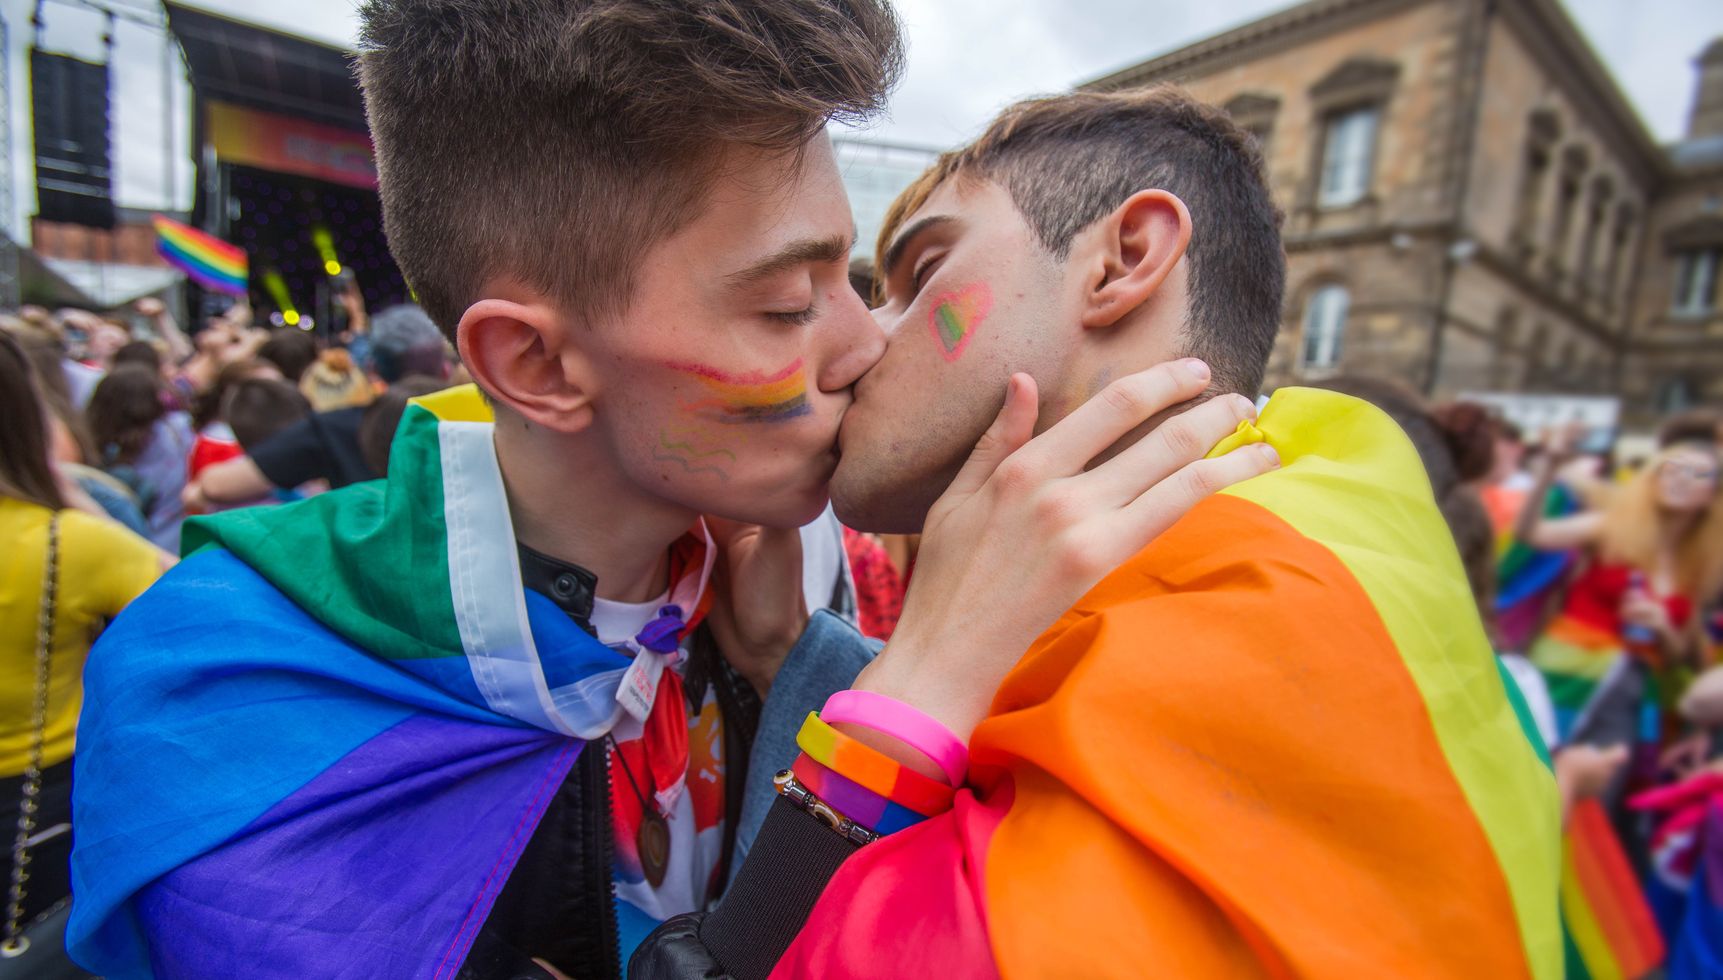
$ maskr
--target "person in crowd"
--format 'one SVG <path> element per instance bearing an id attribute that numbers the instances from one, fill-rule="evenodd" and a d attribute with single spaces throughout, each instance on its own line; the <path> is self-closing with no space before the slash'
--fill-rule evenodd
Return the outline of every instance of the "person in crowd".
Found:
<path id="1" fill-rule="evenodd" d="M 1719 498 L 1718 451 L 1713 442 L 1688 440 L 1661 449 L 1644 469 L 1629 481 L 1606 507 L 1551 519 L 1529 510 L 1522 524 L 1524 541 L 1540 551 L 1580 551 L 1582 565 L 1561 596 L 1561 612 L 1529 649 L 1530 658 L 1548 677 L 1564 740 L 1572 737 L 1581 712 L 1592 703 L 1600 684 L 1613 676 L 1644 694 L 1618 698 L 1620 704 L 1639 703 L 1640 715 L 1617 725 L 1639 733 L 1638 741 L 1654 760 L 1660 735 L 1654 718 L 1658 701 L 1678 698 L 1681 674 L 1695 666 L 1702 645 L 1694 611 L 1698 597 L 1714 595 L 1723 583 L 1723 504 Z M 1558 442 L 1551 454 L 1559 458 L 1563 448 Z M 1534 500 L 1542 495 L 1542 485 L 1533 491 Z"/>
<path id="2" fill-rule="evenodd" d="M 257 379 L 282 380 L 282 376 L 273 363 L 259 359 L 234 361 L 223 366 L 216 375 L 213 383 L 199 392 L 191 418 L 197 437 L 188 461 L 188 483 L 197 481 L 203 471 L 211 466 L 243 455 L 244 450 L 227 417 L 225 410 L 230 392 L 242 382 Z M 304 411 L 294 411 L 285 421 L 292 422 L 303 416 Z M 305 405 L 302 395 L 295 405 Z"/>
<path id="3" fill-rule="evenodd" d="M 297 386 L 306 372 L 318 359 L 318 349 L 316 341 L 310 334 L 297 328 L 283 327 L 270 332 L 267 337 L 256 349 L 256 356 L 277 366 L 285 380 Z"/>
<path id="4" fill-rule="evenodd" d="M 182 365 L 195 355 L 195 347 L 180 326 L 165 302 L 160 297 L 150 296 L 138 299 L 132 306 L 134 313 L 146 323 L 164 348 L 167 362 L 173 365 Z"/>
<path id="5" fill-rule="evenodd" d="M 1659 450 L 1681 443 L 1702 443 L 1723 444 L 1723 413 L 1707 409 L 1692 409 L 1672 416 L 1664 420 L 1657 430 L 1656 445 Z"/>
<path id="6" fill-rule="evenodd" d="M 279 439 L 260 442 L 256 448 L 197 474 L 185 490 L 187 504 L 200 512 L 263 497 L 272 491 L 289 492 L 318 480 L 332 489 L 383 475 L 367 462 L 360 435 L 371 392 L 349 370 L 329 390 L 342 397 L 364 398 L 358 404 L 320 410 L 282 432 Z M 445 340 L 435 324 L 416 305 L 404 304 L 383 310 L 369 323 L 370 373 L 384 389 L 414 371 L 435 378 L 446 378 Z M 315 368 L 300 381 L 302 392 L 316 375 Z"/>
<path id="7" fill-rule="evenodd" d="M 147 519 L 150 539 L 166 550 L 177 553 L 184 514 L 180 496 L 186 484 L 186 465 L 196 438 L 187 413 L 166 408 L 159 374 L 137 365 L 122 365 L 109 372 L 97 386 L 85 414 L 95 444 L 102 457 L 102 468 L 132 488 Z"/>
<path id="8" fill-rule="evenodd" d="M 79 333 L 83 338 L 80 362 L 87 368 L 104 373 L 112 366 L 113 355 L 133 339 L 124 326 L 83 310 L 63 309 L 57 314 L 66 331 Z"/>
<path id="9" fill-rule="evenodd" d="M 206 514 L 228 509 L 294 501 L 310 493 L 325 491 L 328 485 L 319 482 L 308 486 L 267 489 L 248 500 L 213 502 L 204 497 L 201 491 L 203 470 L 224 465 L 228 460 L 245 460 L 248 453 L 313 414 L 304 395 L 273 373 L 241 378 L 226 389 L 223 396 L 220 424 L 231 438 L 231 452 L 201 468 L 194 468 L 181 499 L 188 514 Z M 227 447 L 212 442 L 207 449 L 210 455 Z"/>
<path id="10" fill-rule="evenodd" d="M 115 351 L 110 361 L 111 367 L 131 365 L 143 368 L 159 375 L 164 373 L 164 363 L 162 355 L 154 343 L 146 340 L 134 340 L 128 342 Z"/>
<path id="11" fill-rule="evenodd" d="M 447 341 L 423 309 L 415 304 L 397 304 L 381 311 L 369 321 L 367 353 L 361 360 L 370 374 L 385 388 L 410 375 L 432 378 L 449 378 Z"/>
<path id="12" fill-rule="evenodd" d="M 223 415 L 228 421 L 241 452 L 250 452 L 313 414 L 312 408 L 304 396 L 281 378 L 268 375 L 240 379 L 224 396 Z"/>
<path id="13" fill-rule="evenodd" d="M 998 409 L 989 387 L 1016 369 L 1034 376 L 1025 427 L 1055 438 L 1086 413 L 1084 398 L 1123 372 L 1192 352 L 1212 365 L 1211 391 L 1255 393 L 1281 322 L 1284 259 L 1255 144 L 1222 113 L 1167 89 L 1040 99 L 1008 108 L 976 142 L 945 156 L 890 209 L 877 253 L 885 301 L 873 312 L 891 338 L 881 362 L 858 382 L 831 491 L 838 517 L 860 528 L 926 532 L 898 630 L 855 686 L 901 702 L 835 696 L 803 729 L 797 758 L 731 889 L 712 913 L 672 919 L 635 954 L 635 977 L 944 975 L 1175 976 L 1553 975 L 1563 962 L 1557 907 L 1559 799 L 1538 738 L 1511 703 L 1441 505 L 1407 436 L 1379 409 L 1342 393 L 1295 388 L 1276 391 L 1253 421 L 1248 400 L 1222 395 L 1205 404 L 1233 407 L 1237 431 L 1216 450 L 1268 445 L 1284 465 L 1208 498 L 1094 588 L 1022 657 L 997 642 L 968 655 L 962 680 L 939 675 L 946 645 L 962 638 L 916 625 L 925 603 L 968 607 L 964 630 L 990 629 L 1019 599 L 981 603 L 976 592 L 1040 560 L 1031 550 L 1005 561 L 943 552 L 935 536 L 949 519 L 933 495 L 965 486 L 964 445 Z M 1145 427 L 1142 439 L 1084 444 L 1117 460 L 1174 439 L 1198 408 Z M 955 563 L 973 576 L 967 589 L 934 590 L 927 580 Z M 1009 408 L 993 422 L 996 436 L 1016 423 Z"/>
<path id="14" fill-rule="evenodd" d="M 42 404 L 48 414 L 50 429 L 50 452 L 59 473 L 70 481 L 66 491 L 76 506 L 84 496 L 96 504 L 98 516 L 106 516 L 142 537 L 148 535 L 148 527 L 135 493 L 124 483 L 99 468 L 101 454 L 97 451 L 82 412 L 73 406 L 71 384 L 66 370 L 63 349 L 50 333 L 26 326 L 22 329 L 8 329 L 32 364 Z"/>
<path id="15" fill-rule="evenodd" d="M 394 437 L 409 402 L 413 399 L 446 389 L 450 386 L 445 379 L 432 376 L 414 375 L 403 378 L 391 385 L 368 406 L 359 426 L 358 438 L 361 452 L 369 468 L 380 477 L 387 477 L 389 459 Z"/>
<path id="16" fill-rule="evenodd" d="M 889 553 L 877 536 L 845 527 L 844 532 L 844 545 L 857 596 L 857 627 L 864 636 L 888 641 L 901 615 L 905 585 Z"/>
<path id="17" fill-rule="evenodd" d="M 376 393 L 364 372 L 355 364 L 349 351 L 339 348 L 331 348 L 320 353 L 318 358 L 300 378 L 299 389 L 316 412 L 324 412 L 363 407 L 369 404 Z"/>
<path id="18" fill-rule="evenodd" d="M 82 695 L 81 671 L 92 640 L 107 622 L 144 591 L 172 561 L 142 538 L 112 522 L 69 507 L 66 481 L 49 455 L 50 416 L 42 409 L 40 384 L 29 358 L 9 333 L 0 330 L 0 538 L 8 544 L 0 566 L 0 708 L 0 822 L 16 829 L 21 805 L 34 806 L 27 832 L 28 877 L 21 900 L 23 922 L 34 920 L 70 893 L 72 759 Z M 7 878 L 10 882 L 16 851 L 8 850 Z"/>

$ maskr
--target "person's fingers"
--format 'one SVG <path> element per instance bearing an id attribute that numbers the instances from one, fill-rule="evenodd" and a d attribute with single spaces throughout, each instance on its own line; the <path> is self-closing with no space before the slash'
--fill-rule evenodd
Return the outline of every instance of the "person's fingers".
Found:
<path id="1" fill-rule="evenodd" d="M 1212 377 L 1208 366 L 1194 357 L 1164 363 L 1113 381 L 1029 445 L 1030 462 L 1050 476 L 1068 476 L 1081 471 L 1098 455 L 1135 428 L 1158 413 L 1200 395 Z"/>
<path id="2" fill-rule="evenodd" d="M 1120 521 L 1109 523 L 1109 528 L 1116 528 L 1120 547 L 1129 548 L 1119 560 L 1135 553 L 1181 518 L 1204 499 L 1225 488 L 1274 470 L 1280 466 L 1279 454 L 1265 442 L 1241 447 L 1216 458 L 1199 460 L 1185 466 L 1147 491 L 1123 508 Z"/>
<path id="3" fill-rule="evenodd" d="M 977 492 L 1003 461 L 1030 440 L 1038 412 L 1037 386 L 1031 375 L 1019 373 L 1012 375 L 1008 382 L 1005 399 L 999 413 L 984 434 L 944 495 L 955 498 Z"/>
<path id="4" fill-rule="evenodd" d="M 706 515 L 704 519 L 707 530 L 721 551 L 727 551 L 738 538 L 743 536 L 757 526 L 741 522 Z"/>
<path id="5" fill-rule="evenodd" d="M 1237 431 L 1240 422 L 1255 419 L 1255 404 L 1243 395 L 1229 394 L 1211 400 L 1163 421 L 1144 437 L 1118 455 L 1077 478 L 1091 485 L 1098 498 L 1110 505 L 1120 505 L 1133 500 L 1175 472 L 1204 457 L 1222 440 Z"/>

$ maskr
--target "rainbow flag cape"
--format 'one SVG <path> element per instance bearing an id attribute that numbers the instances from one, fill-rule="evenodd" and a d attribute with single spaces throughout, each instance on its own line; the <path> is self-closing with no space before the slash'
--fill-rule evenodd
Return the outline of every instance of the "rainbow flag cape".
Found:
<path id="1" fill-rule="evenodd" d="M 1284 467 L 1208 499 L 1088 594 L 1025 654 L 972 737 L 972 779 L 952 810 L 862 848 L 841 866 L 774 976 L 1093 977 L 1560 977 L 1564 955 L 1557 903 L 1561 855 L 1556 788 L 1540 738 L 1493 656 L 1457 553 L 1414 448 L 1389 417 L 1365 402 L 1332 392 L 1293 388 L 1277 391 L 1252 426 L 1218 449 L 1265 439 L 1280 452 Z"/>
<path id="2" fill-rule="evenodd" d="M 1570 812 L 1565 839 L 1560 903 L 1567 940 L 1567 976 L 1573 980 L 1632 980 L 1646 975 L 1663 961 L 1664 951 L 1662 939 L 1644 895 L 1601 803 L 1594 798 L 1577 801 Z"/>
<path id="3" fill-rule="evenodd" d="M 151 220 L 157 235 L 157 252 L 170 264 L 184 272 L 194 281 L 205 288 L 233 295 L 242 295 L 247 291 L 248 275 L 248 260 L 244 250 L 207 233 L 160 215 L 155 215 Z"/>
<path id="4" fill-rule="evenodd" d="M 1525 495 L 1494 487 L 1482 495 L 1496 533 L 1497 575 L 1498 590 L 1495 599 L 1496 630 L 1502 649 L 1517 651 L 1524 650 L 1534 637 L 1549 598 L 1573 564 L 1573 553 L 1540 551 L 1516 539 L 1512 532 L 1519 515 L 1519 508 L 1526 505 Z M 1545 518 L 1563 517 L 1576 512 L 1580 504 L 1569 489 L 1559 484 L 1550 487 L 1542 504 Z"/>
<path id="5" fill-rule="evenodd" d="M 283 507 L 246 509 L 187 523 L 187 558 L 121 615 L 91 651 L 77 754 L 75 892 L 67 946 L 78 963 L 106 977 L 453 977 L 550 799 L 585 746 L 619 720 L 617 693 L 630 659 L 591 638 L 547 599 L 524 590 L 487 408 L 471 386 L 427 397 L 409 407 L 395 441 L 388 480 L 365 483 Z M 696 617 L 714 550 L 686 536 L 685 575 L 671 599 Z"/>

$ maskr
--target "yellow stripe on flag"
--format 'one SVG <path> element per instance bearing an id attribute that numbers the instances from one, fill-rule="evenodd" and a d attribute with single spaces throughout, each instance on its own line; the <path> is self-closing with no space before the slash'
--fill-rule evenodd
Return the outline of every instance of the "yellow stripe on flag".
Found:
<path id="1" fill-rule="evenodd" d="M 1426 703 L 1439 744 L 1495 852 L 1511 893 L 1533 976 L 1553 980 L 1563 973 L 1563 951 L 1557 895 L 1561 857 L 1557 791 L 1552 775 L 1525 736 L 1505 692 L 1450 532 L 1434 502 L 1425 470 L 1411 443 L 1386 414 L 1362 400 L 1334 392 L 1296 388 L 1280 390 L 1262 410 L 1258 428 L 1246 425 L 1215 449 L 1216 455 L 1246 443 L 1268 440 L 1285 462 L 1284 468 L 1224 491 L 1257 504 L 1332 551 L 1360 583 L 1375 606 Z M 1290 435 L 1269 438 L 1261 430 Z"/>

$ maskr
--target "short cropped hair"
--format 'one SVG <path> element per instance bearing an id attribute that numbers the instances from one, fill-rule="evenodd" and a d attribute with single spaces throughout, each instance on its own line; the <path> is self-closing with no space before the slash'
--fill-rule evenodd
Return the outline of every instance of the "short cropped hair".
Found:
<path id="1" fill-rule="evenodd" d="M 695 216 L 731 145 L 794 153 L 832 120 L 855 121 L 876 111 L 901 70 L 903 51 L 898 22 L 887 0 L 366 0 L 362 8 L 358 70 L 376 150 L 386 232 L 394 257 L 422 305 L 452 341 L 459 319 L 488 279 L 503 278 L 544 290 L 587 321 L 620 310 L 633 295 L 635 267 L 644 253 Z"/>
<path id="2" fill-rule="evenodd" d="M 1141 189 L 1163 189 L 1181 198 L 1192 215 L 1193 231 L 1186 255 L 1191 271 L 1186 354 L 1208 361 L 1218 388 L 1254 395 L 1260 387 L 1281 319 L 1286 263 L 1280 235 L 1281 217 L 1265 181 L 1261 156 L 1252 137 L 1219 109 L 1199 102 L 1171 85 L 1118 93 L 1080 93 L 1023 101 L 1005 109 L 975 142 L 945 154 L 894 202 L 883 224 L 878 253 L 881 257 L 901 224 L 948 178 L 989 180 L 1003 187 L 1046 249 L 1062 262 L 1077 234 L 1110 213 Z"/>
<path id="3" fill-rule="evenodd" d="M 223 397 L 221 411 L 241 448 L 249 452 L 276 434 L 311 414 L 311 407 L 306 398 L 293 386 L 279 379 L 258 377 L 239 380 L 230 387 Z"/>

